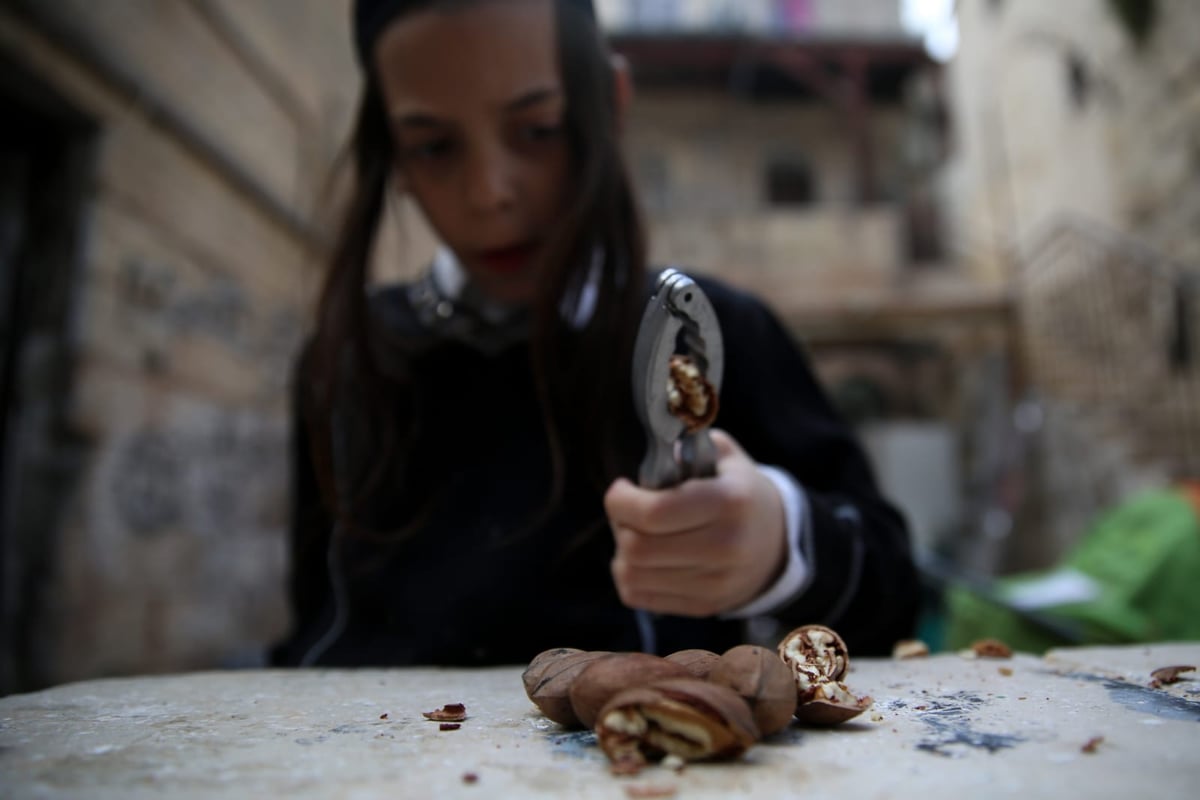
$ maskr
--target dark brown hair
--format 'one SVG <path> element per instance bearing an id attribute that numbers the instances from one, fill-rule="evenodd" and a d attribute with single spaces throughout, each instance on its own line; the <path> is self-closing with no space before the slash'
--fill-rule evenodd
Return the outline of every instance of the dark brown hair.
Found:
<path id="1" fill-rule="evenodd" d="M 549 487 L 544 514 L 561 500 L 566 464 L 582 465 L 598 487 L 629 471 L 636 454 L 627 452 L 635 420 L 631 399 L 630 357 L 645 294 L 645 247 L 643 230 L 619 147 L 617 109 L 611 58 L 593 17 L 577 5 L 559 0 L 556 5 L 559 62 L 566 98 L 564 125 L 572 159 L 571 196 L 545 249 L 542 280 L 532 307 L 531 360 L 553 462 L 554 485 Z M 357 509 L 379 486 L 389 458 L 403 459 L 417 426 L 405 346 L 379 331 L 368 304 L 369 260 L 385 205 L 385 191 L 393 166 L 393 146 L 374 70 L 368 70 L 348 154 L 352 170 L 352 190 L 332 252 L 317 311 L 316 331 L 301 366 L 301 403 L 322 493 L 344 523 L 355 521 Z M 353 417 L 371 431 L 373 457 L 344 460 L 335 454 L 334 417 L 353 403 Z M 576 329 L 561 309 L 576 307 L 586 283 L 596 288 L 594 312 L 585 326 Z M 404 12 L 448 1 L 430 0 Z"/>

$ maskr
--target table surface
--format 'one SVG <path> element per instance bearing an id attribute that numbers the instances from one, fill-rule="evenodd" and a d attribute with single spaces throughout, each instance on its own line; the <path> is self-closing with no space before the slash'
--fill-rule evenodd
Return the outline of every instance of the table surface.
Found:
<path id="1" fill-rule="evenodd" d="M 469 798 L 783 797 L 838 798 L 1121 797 L 1200 797 L 1200 673 L 1157 689 L 1148 686 L 1152 669 L 1177 664 L 1200 665 L 1200 643 L 1110 648 L 1076 648 L 998 660 L 947 654 L 911 660 L 859 659 L 846 680 L 854 692 L 874 697 L 873 709 L 833 730 L 792 727 L 758 744 L 733 763 L 688 765 L 678 772 L 656 765 L 631 778 L 613 776 L 591 733 L 566 731 L 542 717 L 524 696 L 519 668 L 451 669 L 236 671 L 88 681 L 0 699 L 0 798 L 208 797 Z M 455 702 L 465 703 L 469 715 L 458 730 L 444 731 L 421 714 Z"/>

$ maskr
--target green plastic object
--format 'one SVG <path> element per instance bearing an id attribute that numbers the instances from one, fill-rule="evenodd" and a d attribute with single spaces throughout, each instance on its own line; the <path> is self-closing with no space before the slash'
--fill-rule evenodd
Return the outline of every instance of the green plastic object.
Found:
<path id="1" fill-rule="evenodd" d="M 1142 492 L 1100 517 L 1059 567 L 1051 571 L 1009 576 L 996 580 L 992 598 L 958 585 L 945 592 L 946 622 L 945 647 L 952 650 L 962 649 L 981 638 L 999 638 L 1018 651 L 1040 653 L 1054 646 L 1077 644 L 1120 644 L 1200 639 L 1200 509 L 1194 487 Z M 1044 585 L 1049 578 L 1081 576 L 1096 589 L 1088 599 L 1042 605 L 1032 612 L 1014 607 L 1014 601 L 1036 584 Z"/>

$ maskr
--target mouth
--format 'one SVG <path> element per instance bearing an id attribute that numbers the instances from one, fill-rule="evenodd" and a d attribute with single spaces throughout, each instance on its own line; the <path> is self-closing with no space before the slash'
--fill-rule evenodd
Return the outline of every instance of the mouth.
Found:
<path id="1" fill-rule="evenodd" d="M 536 244 L 528 241 L 513 245 L 478 252 L 478 261 L 482 267 L 493 274 L 502 275 L 514 274 L 522 271 L 531 261 L 537 250 Z"/>

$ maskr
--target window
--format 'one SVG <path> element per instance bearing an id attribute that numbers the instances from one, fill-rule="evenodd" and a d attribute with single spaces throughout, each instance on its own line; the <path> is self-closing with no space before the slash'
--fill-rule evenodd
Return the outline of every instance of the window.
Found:
<path id="1" fill-rule="evenodd" d="M 769 163 L 766 170 L 766 195 L 768 204 L 774 206 L 807 206 L 816 203 L 816 187 L 813 173 L 807 161 L 799 157 L 791 157 Z"/>

